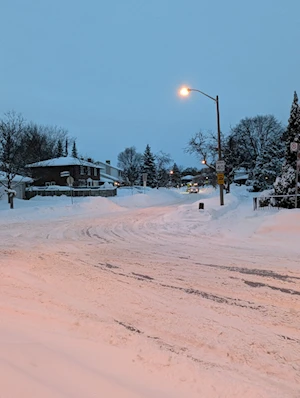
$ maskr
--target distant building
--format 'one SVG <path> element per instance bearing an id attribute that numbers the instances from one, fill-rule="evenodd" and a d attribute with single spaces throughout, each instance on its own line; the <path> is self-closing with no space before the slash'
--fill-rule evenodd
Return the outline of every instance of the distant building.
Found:
<path id="1" fill-rule="evenodd" d="M 32 183 L 34 179 L 24 176 L 16 174 L 18 175 L 13 176 L 11 189 L 15 191 L 16 192 L 16 196 L 14 197 L 21 199 L 25 199 L 25 191 L 26 187 Z M 5 194 L 5 190 L 7 186 L 7 178 L 6 173 L 0 171 L 0 183 L 2 183 L 0 187 L 0 192 L 1 194 Z"/>
<path id="2" fill-rule="evenodd" d="M 97 161 L 96 163 L 101 166 L 101 171 L 100 184 L 104 184 L 106 182 L 110 183 L 114 185 L 118 185 L 123 182 L 123 170 L 117 167 L 111 165 L 110 160 L 106 160 L 106 162 Z"/>
<path id="3" fill-rule="evenodd" d="M 241 168 L 234 171 L 234 175 L 233 182 L 239 185 L 244 185 L 248 179 L 249 178 L 249 174 L 246 168 Z"/>
<path id="4" fill-rule="evenodd" d="M 183 184 L 187 184 L 193 181 L 195 177 L 196 176 L 191 175 L 187 175 L 182 177 L 181 176 L 181 180 Z"/>

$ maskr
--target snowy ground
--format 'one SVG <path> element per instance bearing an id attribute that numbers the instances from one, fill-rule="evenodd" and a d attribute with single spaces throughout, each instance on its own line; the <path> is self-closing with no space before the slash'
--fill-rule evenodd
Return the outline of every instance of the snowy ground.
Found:
<path id="1" fill-rule="evenodd" d="M 207 189 L 197 194 L 186 194 L 171 190 L 148 190 L 144 194 L 121 189 L 115 198 L 76 198 L 73 206 L 69 198 L 35 198 L 29 201 L 15 201 L 15 210 L 8 210 L 6 200 L 0 200 L 0 398 L 133 398 L 137 397 L 156 398 L 235 398 L 300 398 L 300 264 L 299 260 L 300 210 L 252 210 L 252 197 L 245 189 L 236 187 L 231 194 L 225 196 L 225 206 L 219 207 L 218 191 Z M 204 211 L 198 209 L 199 200 L 205 203 Z"/>

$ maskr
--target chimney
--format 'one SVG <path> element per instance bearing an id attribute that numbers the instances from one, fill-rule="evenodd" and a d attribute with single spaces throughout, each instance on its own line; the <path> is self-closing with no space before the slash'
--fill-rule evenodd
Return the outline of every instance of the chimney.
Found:
<path id="1" fill-rule="evenodd" d="M 91 160 L 93 159 L 89 158 L 86 160 L 91 163 L 93 161 Z"/>
<path id="2" fill-rule="evenodd" d="M 106 164 L 109 164 L 110 166 L 110 160 L 106 160 Z"/>

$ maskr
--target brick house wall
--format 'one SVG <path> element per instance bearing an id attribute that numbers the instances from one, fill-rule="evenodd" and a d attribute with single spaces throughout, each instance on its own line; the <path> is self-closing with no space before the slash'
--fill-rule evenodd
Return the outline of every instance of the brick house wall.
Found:
<path id="1" fill-rule="evenodd" d="M 69 166 L 52 166 L 34 167 L 30 168 L 31 174 L 33 179 L 35 180 L 34 184 L 38 186 L 52 185 L 67 186 L 67 177 L 61 177 L 60 174 L 61 172 L 68 171 L 74 179 L 73 187 L 86 186 L 98 186 L 100 178 L 100 169 L 96 167 L 77 165 L 71 165 Z"/>

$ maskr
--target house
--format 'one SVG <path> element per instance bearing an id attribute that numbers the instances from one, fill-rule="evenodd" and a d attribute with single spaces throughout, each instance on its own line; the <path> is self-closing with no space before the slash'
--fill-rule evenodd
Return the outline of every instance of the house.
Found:
<path id="1" fill-rule="evenodd" d="M 25 190 L 27 186 L 33 182 L 32 178 L 27 177 L 16 174 L 13 178 L 12 181 L 11 189 L 15 191 L 16 193 L 15 197 L 21 199 L 25 199 Z M 0 171 L 0 197 L 4 195 L 5 194 L 6 195 L 7 184 L 8 182 L 6 173 Z"/>
<path id="2" fill-rule="evenodd" d="M 241 167 L 241 168 L 238 169 L 234 171 L 234 175 L 233 182 L 239 185 L 241 185 L 245 184 L 249 177 L 249 174 L 246 168 Z"/>
<path id="3" fill-rule="evenodd" d="M 101 177 L 100 172 L 103 166 L 74 157 L 68 156 L 66 157 L 60 157 L 47 160 L 26 165 L 26 166 L 30 171 L 36 185 L 41 186 L 48 186 L 53 185 L 64 186 L 71 185 L 75 187 L 92 187 L 99 186 L 99 182 Z M 70 179 L 68 181 L 68 176 L 73 177 Z"/>
<path id="4" fill-rule="evenodd" d="M 101 173 L 100 184 L 102 184 L 106 182 L 108 182 L 115 185 L 119 185 L 123 180 L 122 176 L 123 170 L 117 167 L 111 165 L 110 160 L 106 160 L 106 162 L 97 161 L 97 164 L 99 164 L 102 170 Z"/>
<path id="5" fill-rule="evenodd" d="M 195 176 L 191 175 L 186 175 L 182 177 L 181 178 L 182 183 L 186 184 L 190 183 L 194 180 Z"/>

